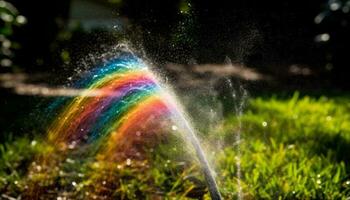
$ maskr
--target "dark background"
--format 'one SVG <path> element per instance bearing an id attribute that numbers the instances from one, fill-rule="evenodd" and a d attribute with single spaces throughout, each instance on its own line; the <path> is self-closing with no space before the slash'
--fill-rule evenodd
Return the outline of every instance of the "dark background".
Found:
<path id="1" fill-rule="evenodd" d="M 206 64 L 224 64 L 229 59 L 232 63 L 246 66 L 272 77 L 276 80 L 274 93 L 281 93 L 287 90 L 296 90 L 321 91 L 321 94 L 337 91 L 348 93 L 350 86 L 348 71 L 350 54 L 349 21 L 350 0 L 308 0 L 288 0 L 272 1 L 250 0 L 240 1 L 171 0 L 58 0 L 42 1 L 9 0 L 0 4 L 0 38 L 1 44 L 0 65 L 0 75 L 7 73 L 13 74 L 24 73 L 30 78 L 38 74 L 49 74 L 42 79 L 48 84 L 55 84 L 57 78 L 65 79 L 71 75 L 85 57 L 103 52 L 124 40 L 128 40 L 141 55 L 142 51 L 153 61 L 164 67 L 168 63 L 175 63 L 187 66 Z M 11 131 L 24 128 L 14 128 L 18 122 L 23 125 L 28 118 L 27 112 L 36 114 L 31 110 L 43 100 L 39 98 L 17 95 L 10 90 L 0 87 L 0 124 L 3 130 Z M 269 90 L 268 83 L 253 83 L 253 89 L 249 88 L 252 94 Z M 28 121 L 31 127 L 36 124 Z"/>
<path id="2" fill-rule="evenodd" d="M 58 69 L 62 68 L 63 64 L 74 65 L 75 60 L 100 48 L 101 44 L 112 45 L 118 43 L 119 38 L 127 38 L 136 46 L 142 46 L 147 54 L 153 59 L 160 62 L 172 62 L 186 64 L 193 62 L 198 63 L 223 63 L 227 56 L 234 62 L 243 63 L 249 67 L 253 67 L 267 73 L 274 73 L 282 71 L 292 64 L 300 64 L 305 65 L 316 71 L 321 80 L 329 79 L 335 87 L 348 88 L 347 74 L 349 47 L 349 1 L 344 0 L 320 1 L 313 0 L 307 1 L 296 0 L 270 1 L 249 0 L 241 1 L 163 0 L 147 0 L 143 1 L 131 0 L 110 1 L 106 0 L 89 0 L 80 2 L 84 8 L 84 2 L 106 7 L 109 15 L 114 16 L 116 21 L 122 22 L 122 28 L 117 30 L 107 26 L 85 30 L 78 25 L 74 28 L 68 28 L 72 10 L 73 2 L 68 0 L 32 1 L 12 0 L 11 3 L 17 8 L 19 13 L 27 18 L 27 23 L 14 29 L 13 33 L 9 37 L 18 43 L 20 47 L 14 52 L 13 64 L 26 71 L 50 71 L 54 68 Z M 328 41 L 317 40 L 319 34 L 328 34 Z M 316 22 L 316 18 L 319 14 L 326 16 Z"/>

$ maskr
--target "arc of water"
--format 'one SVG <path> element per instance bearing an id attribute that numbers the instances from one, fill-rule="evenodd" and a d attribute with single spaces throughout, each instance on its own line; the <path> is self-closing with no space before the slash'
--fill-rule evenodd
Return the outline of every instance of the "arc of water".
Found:
<path id="1" fill-rule="evenodd" d="M 185 125 L 185 127 L 188 131 L 189 132 L 188 136 L 195 150 L 200 163 L 205 177 L 210 195 L 212 199 L 213 200 L 221 200 L 222 198 L 218 189 L 217 183 L 216 182 L 209 164 L 198 140 L 196 136 L 191 127 L 190 127 L 188 123 L 180 113 L 180 114 L 184 121 Z"/>
<path id="2" fill-rule="evenodd" d="M 151 86 L 157 88 L 161 91 L 160 95 L 165 98 L 163 103 L 168 102 L 169 109 L 179 121 L 188 139 L 194 148 L 204 174 L 212 200 L 222 200 L 214 177 L 212 171 L 193 128 L 185 117 L 184 113 L 180 106 L 176 103 L 175 98 L 169 95 L 170 91 L 166 91 L 164 86 L 159 82 L 155 76 L 141 60 L 129 55 L 123 60 L 112 60 L 103 67 L 91 71 L 88 77 L 80 81 L 80 85 L 89 89 L 98 89 L 106 92 L 107 97 L 110 92 L 118 96 L 124 96 L 124 102 L 122 98 L 115 98 L 104 100 L 87 98 L 89 97 L 82 95 L 73 100 L 61 114 L 59 118 L 55 121 L 50 129 L 49 139 L 55 144 L 67 142 L 73 139 L 78 138 L 85 134 L 89 134 L 88 130 L 95 130 L 94 127 L 98 129 L 94 132 L 101 132 L 98 135 L 90 134 L 95 139 L 100 139 L 113 132 L 111 128 L 123 135 L 123 128 L 111 126 L 114 120 L 110 120 L 111 118 L 107 109 L 101 110 L 98 106 L 105 108 L 114 104 L 121 102 L 120 106 L 111 110 L 127 108 L 124 114 L 132 111 L 133 104 L 139 103 L 139 101 L 145 101 L 146 97 L 159 95 L 157 90 L 150 92 L 147 86 Z M 135 95 L 127 101 L 125 101 L 125 95 L 135 90 L 134 85 L 136 84 L 140 89 L 137 94 L 142 94 L 145 92 L 149 95 Z M 119 121 L 118 125 L 122 123 L 130 125 L 131 121 L 128 122 L 122 121 L 127 119 L 127 115 L 120 116 L 116 115 Z M 90 115 L 92 110 L 100 109 L 98 114 Z M 94 124 L 85 124 L 88 118 Z M 140 72 L 140 76 L 136 76 L 136 72 Z M 72 120 L 76 123 L 67 123 Z M 105 124 L 106 121 L 113 121 Z M 98 126 L 103 123 L 103 127 Z M 112 148 L 114 144 L 112 141 Z M 158 107 L 154 107 L 156 110 Z"/>
<path id="3" fill-rule="evenodd" d="M 208 189 L 212 200 L 221 200 L 222 198 L 221 196 L 211 168 L 209 163 L 206 157 L 199 141 L 192 127 L 189 123 L 189 122 L 185 117 L 182 111 L 178 106 L 175 110 L 175 111 L 174 115 L 178 117 L 183 124 L 181 124 L 183 129 L 185 130 L 187 134 L 186 135 L 189 140 L 195 151 L 204 174 Z"/>

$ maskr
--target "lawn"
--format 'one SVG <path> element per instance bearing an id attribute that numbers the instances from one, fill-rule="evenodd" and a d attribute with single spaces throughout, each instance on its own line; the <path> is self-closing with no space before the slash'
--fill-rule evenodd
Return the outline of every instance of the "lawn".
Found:
<path id="1" fill-rule="evenodd" d="M 242 116 L 229 115 L 211 131 L 201 136 L 216 174 L 221 193 L 224 199 L 235 199 L 239 194 L 246 199 L 347 199 L 350 195 L 350 100 L 349 96 L 311 97 L 295 93 L 292 97 L 286 98 L 272 96 L 266 97 L 253 97 L 249 99 Z M 128 160 L 118 163 L 103 162 L 89 158 L 82 158 L 77 154 L 72 154 L 68 157 L 55 153 L 42 136 L 14 137 L 0 146 L 0 198 L 8 199 L 21 197 L 23 199 L 176 199 L 199 198 L 210 199 L 200 168 L 188 149 L 183 148 L 178 138 L 170 138 L 153 149 L 149 149 L 149 156 L 143 160 Z M 39 162 L 40 157 L 50 154 L 50 162 Z M 238 132 L 242 132 L 240 142 L 236 141 Z M 238 161 L 241 180 L 237 179 Z"/>

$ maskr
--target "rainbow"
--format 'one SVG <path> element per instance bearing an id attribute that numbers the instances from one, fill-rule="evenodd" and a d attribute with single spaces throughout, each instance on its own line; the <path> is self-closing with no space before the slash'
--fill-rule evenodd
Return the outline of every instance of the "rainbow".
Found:
<path id="1" fill-rule="evenodd" d="M 144 144 L 154 143 L 157 138 L 161 138 L 161 132 L 165 132 L 169 125 L 174 108 L 167 98 L 154 74 L 152 74 L 147 65 L 138 58 L 132 55 L 122 55 L 108 60 L 101 66 L 95 68 L 84 74 L 82 79 L 75 84 L 76 87 L 85 89 L 80 95 L 67 102 L 54 121 L 49 128 L 49 142 L 63 150 L 79 145 L 86 145 L 91 147 L 95 153 L 96 151 L 99 158 L 109 160 L 117 160 L 132 156 L 139 155 L 142 150 Z"/>
<path id="2" fill-rule="evenodd" d="M 87 156 L 91 155 L 99 161 L 126 161 L 130 158 L 135 159 L 144 159 L 144 147 L 156 145 L 168 131 L 176 125 L 180 127 L 180 131 L 186 131 L 186 138 L 193 146 L 203 170 L 212 199 L 221 199 L 220 194 L 209 164 L 194 131 L 182 111 L 181 107 L 176 104 L 175 99 L 170 97 L 169 91 L 165 91 L 144 62 L 129 52 L 103 62 L 102 66 L 97 67 L 83 74 L 81 80 L 76 82 L 75 87 L 82 90 L 80 95 L 70 100 L 62 99 L 54 103 L 49 109 L 60 107 L 61 103 L 65 105 L 49 128 L 48 141 L 53 147 L 53 153 L 63 152 L 63 160 L 69 149 L 75 149 L 84 153 L 79 156 Z M 55 155 L 49 152 L 41 158 L 39 156 L 39 162 L 47 167 L 49 171 L 58 163 L 51 157 Z M 35 184 L 32 192 L 37 195 Z M 35 171 L 35 166 L 29 171 Z"/>

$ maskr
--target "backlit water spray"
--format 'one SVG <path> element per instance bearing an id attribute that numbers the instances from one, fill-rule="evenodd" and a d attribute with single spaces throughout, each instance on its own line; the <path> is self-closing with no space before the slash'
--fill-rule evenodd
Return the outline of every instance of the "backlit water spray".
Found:
<path id="1" fill-rule="evenodd" d="M 202 149 L 199 141 L 192 127 L 181 112 L 180 113 L 178 108 L 176 111 L 180 119 L 181 119 L 183 128 L 186 130 L 188 139 L 189 139 L 195 150 L 203 171 L 211 197 L 214 200 L 220 200 L 221 198 L 216 182 L 209 164 L 205 155 Z"/>
<path id="2" fill-rule="evenodd" d="M 238 88 L 236 91 L 234 87 L 231 79 L 226 79 L 227 82 L 232 96 L 231 97 L 233 101 L 234 105 L 234 109 L 235 115 L 238 121 L 238 127 L 235 133 L 235 137 L 236 155 L 235 159 L 236 161 L 236 166 L 237 170 L 236 174 L 237 178 L 237 199 L 241 200 L 242 198 L 243 200 L 243 195 L 241 181 L 242 177 L 241 170 L 241 144 L 242 140 L 241 136 L 242 124 L 240 117 L 242 116 L 246 100 L 248 96 L 247 92 L 241 84 L 238 84 Z"/>
<path id="3" fill-rule="evenodd" d="M 81 73 L 81 77 L 72 85 L 76 88 L 84 90 L 81 94 L 73 99 L 61 100 L 52 105 L 53 109 L 62 103 L 63 107 L 49 129 L 49 142 L 60 151 L 65 151 L 83 145 L 84 153 L 88 152 L 98 160 L 117 162 L 133 158 L 137 159 L 143 151 L 142 144 L 155 142 L 154 138 L 159 137 L 169 126 L 173 128 L 178 126 L 179 130 L 184 133 L 184 137 L 194 148 L 204 174 L 210 194 L 213 200 L 221 199 L 212 171 L 193 128 L 187 120 L 182 108 L 170 90 L 162 84 L 146 63 L 129 51 L 122 52 L 109 58 L 104 58 L 103 63 L 99 66 Z"/>

